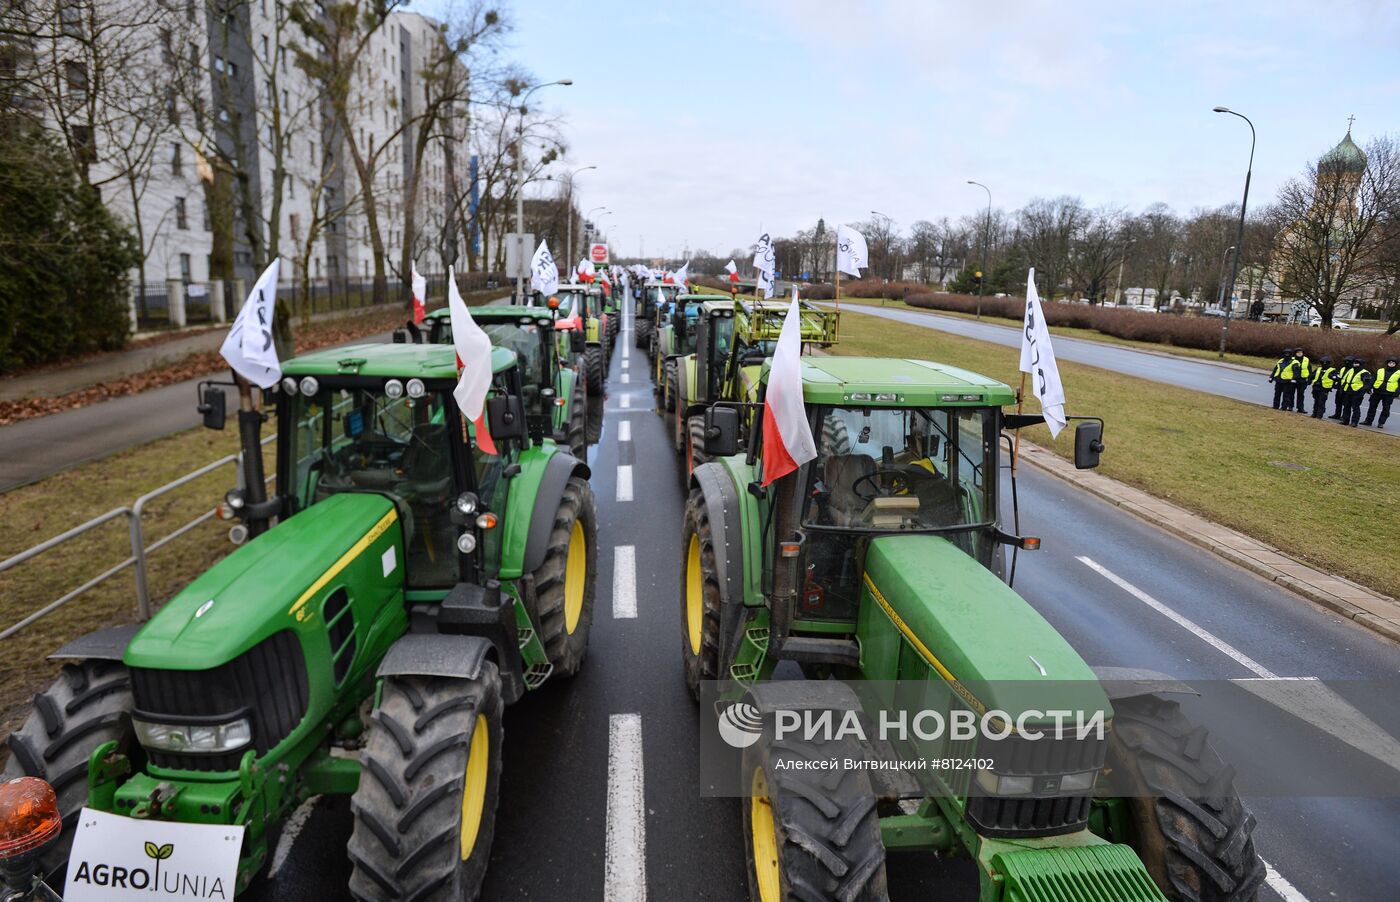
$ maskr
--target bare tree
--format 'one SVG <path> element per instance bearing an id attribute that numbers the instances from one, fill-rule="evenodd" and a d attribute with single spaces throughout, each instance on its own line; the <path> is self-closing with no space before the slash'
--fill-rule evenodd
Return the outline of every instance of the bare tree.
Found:
<path id="1" fill-rule="evenodd" d="M 1090 215 L 1078 198 L 1062 196 L 1054 199 L 1035 198 L 1022 209 L 1018 217 L 1020 244 L 1030 263 L 1036 270 L 1038 285 L 1046 300 L 1053 300 L 1070 276 L 1072 243 L 1083 228 Z"/>
<path id="2" fill-rule="evenodd" d="M 1077 288 L 1085 294 L 1093 304 L 1104 300 L 1110 276 L 1120 263 L 1125 245 L 1122 213 L 1116 210 L 1102 209 L 1080 216 L 1071 240 L 1068 267 Z"/>

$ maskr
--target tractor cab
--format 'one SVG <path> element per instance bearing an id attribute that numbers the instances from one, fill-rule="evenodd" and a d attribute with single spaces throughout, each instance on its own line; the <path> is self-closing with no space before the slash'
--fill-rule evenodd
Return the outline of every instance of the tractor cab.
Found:
<path id="1" fill-rule="evenodd" d="M 601 396 L 608 367 L 611 348 L 611 329 L 616 329 L 617 317 L 603 313 L 601 289 L 593 284 L 570 283 L 560 285 L 550 300 L 539 298 L 541 305 L 550 304 L 557 298 L 557 316 L 554 328 L 569 340 L 569 354 L 580 355 L 586 392 L 589 397 Z"/>
<path id="2" fill-rule="evenodd" d="M 656 355 L 655 339 L 669 314 L 674 299 L 681 291 L 680 286 L 655 280 L 648 280 L 639 284 L 636 289 L 636 307 L 634 315 L 634 330 L 637 347 L 644 349 L 650 358 L 654 359 Z"/>

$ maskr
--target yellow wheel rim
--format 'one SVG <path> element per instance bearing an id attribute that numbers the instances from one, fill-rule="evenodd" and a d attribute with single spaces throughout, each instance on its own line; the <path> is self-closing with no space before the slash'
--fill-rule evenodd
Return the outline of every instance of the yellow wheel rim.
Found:
<path id="1" fill-rule="evenodd" d="M 577 518 L 573 525 L 567 555 L 565 577 L 565 607 L 566 629 L 569 634 L 573 634 L 581 618 L 584 604 L 587 572 L 587 542 L 581 522 Z"/>
<path id="2" fill-rule="evenodd" d="M 470 747 L 463 788 L 460 839 L 461 858 L 466 861 L 473 852 L 482 822 L 490 764 L 489 725 L 484 715 L 477 715 Z"/>
<path id="3" fill-rule="evenodd" d="M 700 559 L 700 548 L 697 535 L 692 534 L 688 548 L 686 574 L 686 612 L 688 640 L 693 653 L 699 655 L 701 650 L 703 621 L 703 583 Z"/>
<path id="4" fill-rule="evenodd" d="M 762 768 L 754 768 L 751 786 L 750 822 L 752 842 L 752 854 L 760 902 L 778 902 L 781 894 L 780 883 L 780 871 L 774 814 Z"/>

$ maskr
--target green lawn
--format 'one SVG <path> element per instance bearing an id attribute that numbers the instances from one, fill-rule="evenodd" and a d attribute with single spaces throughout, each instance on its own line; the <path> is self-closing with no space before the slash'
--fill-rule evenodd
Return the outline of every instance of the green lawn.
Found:
<path id="1" fill-rule="evenodd" d="M 1395 438 L 1195 392 L 1077 364 L 1060 363 L 1070 414 L 1099 415 L 1107 422 L 1101 472 L 1271 544 L 1295 558 L 1392 596 L 1400 596 L 1400 517 L 1400 449 Z M 842 318 L 842 342 L 830 350 L 835 354 L 914 357 L 940 361 L 983 373 L 1017 386 L 1017 350 L 918 327 L 891 328 L 888 321 L 850 312 Z M 1033 427 L 1025 437 L 1069 459 L 1073 452 L 1072 428 L 1053 443 L 1045 427 Z M 1032 397 L 1026 408 L 1039 409 Z"/>

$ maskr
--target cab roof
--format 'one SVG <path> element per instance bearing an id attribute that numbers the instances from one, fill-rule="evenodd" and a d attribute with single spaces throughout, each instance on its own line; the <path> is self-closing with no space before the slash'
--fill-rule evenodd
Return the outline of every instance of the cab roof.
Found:
<path id="1" fill-rule="evenodd" d="M 515 321 L 521 319 L 553 319 L 553 313 L 548 308 L 531 305 L 491 305 L 469 308 L 473 319 L 483 322 Z M 450 319 L 449 307 L 441 307 L 426 314 L 426 319 Z"/>
<path id="2" fill-rule="evenodd" d="M 1014 403 L 1014 394 L 1008 385 L 967 370 L 924 360 L 888 358 L 819 356 L 802 358 L 802 374 L 805 400 L 810 403 L 829 404 L 854 403 L 858 406 L 942 406 L 955 404 L 1003 406 Z M 852 399 L 855 393 L 870 394 L 870 398 Z M 885 400 L 875 400 L 875 395 L 890 395 Z"/>
<path id="3" fill-rule="evenodd" d="M 383 343 L 379 344 L 359 344 L 309 352 L 284 362 L 282 368 L 284 376 L 331 376 L 335 375 L 456 380 L 457 376 L 455 349 L 449 344 Z M 495 346 L 492 352 L 492 372 L 498 373 L 511 369 L 517 362 L 515 351 Z"/>

